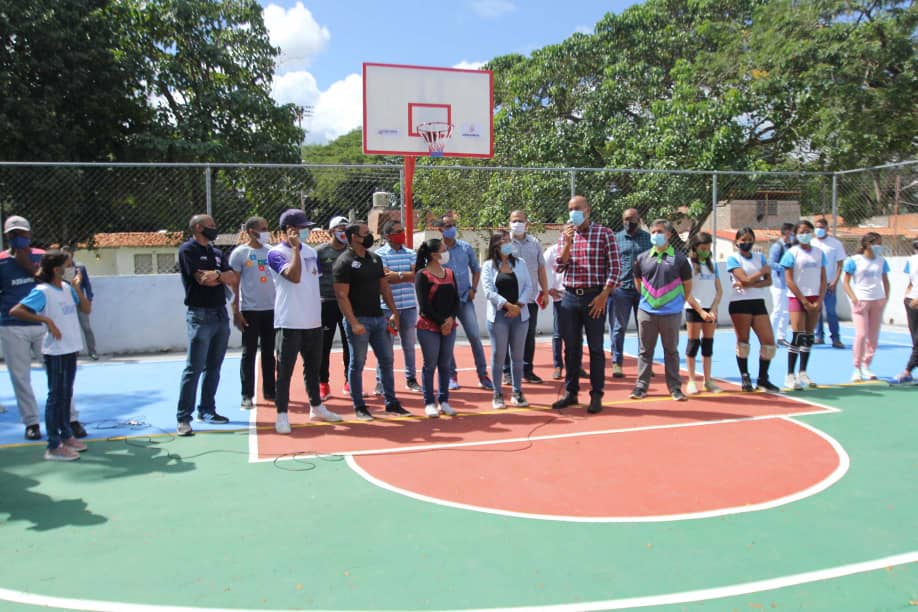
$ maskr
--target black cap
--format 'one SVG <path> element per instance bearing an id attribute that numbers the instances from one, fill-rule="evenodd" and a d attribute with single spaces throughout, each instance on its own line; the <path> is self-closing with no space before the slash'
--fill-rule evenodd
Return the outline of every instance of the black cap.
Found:
<path id="1" fill-rule="evenodd" d="M 315 223 L 308 220 L 305 213 L 299 209 L 288 209 L 282 213 L 279 220 L 279 224 L 281 228 L 291 227 L 302 228 L 313 226 Z"/>

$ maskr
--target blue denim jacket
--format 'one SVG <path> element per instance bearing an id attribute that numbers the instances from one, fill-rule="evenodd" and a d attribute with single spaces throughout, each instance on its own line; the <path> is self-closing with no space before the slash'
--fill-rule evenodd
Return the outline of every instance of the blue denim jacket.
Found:
<path id="1" fill-rule="evenodd" d="M 482 283 L 487 301 L 487 322 L 495 321 L 496 312 L 507 302 L 497 291 L 495 283 L 499 270 L 489 258 L 482 266 Z M 521 309 L 520 317 L 522 321 L 528 321 L 529 313 L 525 305 L 531 301 L 533 286 L 525 261 L 516 257 L 516 264 L 512 267 L 517 280 L 519 291 L 518 303 L 525 306 Z"/>

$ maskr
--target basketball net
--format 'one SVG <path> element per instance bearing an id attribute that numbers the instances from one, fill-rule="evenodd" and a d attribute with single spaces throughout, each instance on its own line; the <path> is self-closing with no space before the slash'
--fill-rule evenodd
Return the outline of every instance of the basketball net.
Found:
<path id="1" fill-rule="evenodd" d="M 435 157 L 442 157 L 447 142 L 452 135 L 453 125 L 445 122 L 425 122 L 417 125 L 415 129 L 427 143 L 430 156 Z"/>

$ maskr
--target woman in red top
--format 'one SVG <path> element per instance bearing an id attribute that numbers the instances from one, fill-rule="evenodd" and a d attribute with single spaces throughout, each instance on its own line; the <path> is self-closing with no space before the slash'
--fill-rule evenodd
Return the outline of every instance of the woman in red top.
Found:
<path id="1" fill-rule="evenodd" d="M 415 284 L 419 311 L 417 340 L 421 347 L 423 359 L 422 374 L 422 384 L 426 415 L 430 418 L 437 418 L 440 413 L 453 417 L 457 413 L 448 405 L 450 369 L 456 336 L 456 316 L 460 306 L 458 290 L 451 270 L 445 267 L 450 254 L 440 239 L 434 238 L 423 243 L 417 251 Z M 438 372 L 439 394 L 435 403 L 434 390 L 434 369 Z"/>

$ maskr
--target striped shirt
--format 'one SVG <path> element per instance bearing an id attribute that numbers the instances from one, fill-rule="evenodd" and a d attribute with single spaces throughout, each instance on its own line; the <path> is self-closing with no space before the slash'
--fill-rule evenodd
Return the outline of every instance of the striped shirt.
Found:
<path id="1" fill-rule="evenodd" d="M 416 252 L 404 246 L 397 250 L 392 248 L 389 244 L 385 244 L 375 251 L 382 261 L 384 267 L 393 272 L 411 272 L 416 261 Z M 391 289 L 396 308 L 402 310 L 416 308 L 415 288 L 413 283 L 405 282 L 391 285 Z M 381 307 L 385 310 L 389 310 L 381 298 Z"/>
<path id="2" fill-rule="evenodd" d="M 575 231 L 569 259 L 566 264 L 562 262 L 560 255 L 555 259 L 554 266 L 555 271 L 563 274 L 564 287 L 580 289 L 608 287 L 612 289 L 619 285 L 621 270 L 621 258 L 614 234 L 610 229 L 595 223 L 591 223 L 585 231 Z M 559 240 L 559 254 L 564 248 L 564 238 L 563 233 Z"/>
<path id="3" fill-rule="evenodd" d="M 685 255 L 670 246 L 662 252 L 654 249 L 641 253 L 634 264 L 635 284 L 640 287 L 641 296 L 639 304 L 640 309 L 651 314 L 664 315 L 680 313 L 685 305 L 685 295 L 683 283 L 692 279 L 692 267 Z"/>

